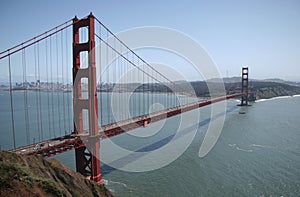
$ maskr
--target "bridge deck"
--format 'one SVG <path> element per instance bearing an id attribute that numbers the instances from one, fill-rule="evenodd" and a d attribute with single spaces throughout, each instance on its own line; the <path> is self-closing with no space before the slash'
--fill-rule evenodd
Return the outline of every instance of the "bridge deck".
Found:
<path id="1" fill-rule="evenodd" d="M 89 136 L 88 132 L 84 134 L 74 134 L 65 136 L 58 138 L 47 140 L 40 142 L 17 148 L 9 151 L 20 154 L 24 154 L 28 155 L 37 154 L 47 157 L 65 152 L 74 149 L 84 146 L 83 140 L 84 141 L 89 138 L 98 138 L 99 140 L 103 140 L 111 137 L 116 136 L 135 129 L 141 127 L 147 126 L 148 124 L 152 123 L 186 112 L 205 106 L 224 100 L 242 96 L 244 93 L 238 93 L 236 94 L 228 95 L 209 99 L 188 104 L 159 111 L 129 119 L 106 125 L 100 127 L 98 135 L 94 136 Z"/>

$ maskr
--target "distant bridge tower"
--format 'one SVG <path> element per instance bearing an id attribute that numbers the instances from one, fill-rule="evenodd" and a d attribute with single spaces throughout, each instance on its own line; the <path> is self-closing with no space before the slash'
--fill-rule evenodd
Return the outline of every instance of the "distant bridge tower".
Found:
<path id="1" fill-rule="evenodd" d="M 242 70 L 242 93 L 244 93 L 241 98 L 241 106 L 247 106 L 248 104 L 248 92 L 249 94 L 248 89 L 248 67 L 243 67 Z"/>
<path id="2" fill-rule="evenodd" d="M 73 99 L 74 121 L 74 133 L 78 135 L 84 134 L 83 121 L 83 110 L 88 110 L 88 129 L 89 133 L 84 142 L 88 142 L 88 149 L 86 145 L 75 150 L 76 162 L 76 171 L 88 177 L 95 182 L 102 182 L 102 177 L 100 171 L 100 143 L 99 139 L 92 138 L 98 133 L 98 109 L 96 85 L 95 47 L 94 32 L 94 17 L 91 13 L 88 17 L 80 20 L 76 17 L 73 20 L 74 24 L 73 25 Z M 88 28 L 88 41 L 84 43 L 80 43 L 79 37 L 79 33 L 84 31 L 79 31 L 80 28 Z M 81 79 L 87 79 L 88 85 L 88 98 L 82 98 Z M 88 52 L 88 64 L 87 68 L 81 68 L 80 52 Z"/>

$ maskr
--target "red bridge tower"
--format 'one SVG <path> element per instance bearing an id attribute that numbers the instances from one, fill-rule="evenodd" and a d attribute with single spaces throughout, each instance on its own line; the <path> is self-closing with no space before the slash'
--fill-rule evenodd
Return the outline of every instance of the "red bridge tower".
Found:
<path id="1" fill-rule="evenodd" d="M 242 93 L 244 93 L 241 98 L 241 106 L 247 106 L 248 104 L 248 92 L 249 94 L 248 89 L 248 67 L 243 67 L 242 70 Z"/>
<path id="2" fill-rule="evenodd" d="M 82 142 L 86 145 L 75 150 L 76 162 L 76 170 L 82 174 L 99 183 L 102 183 L 102 178 L 100 170 L 100 140 L 92 137 L 98 133 L 98 109 L 96 85 L 95 47 L 94 32 L 94 17 L 91 13 L 88 17 L 80 20 L 76 17 L 73 20 L 73 79 L 73 99 L 74 121 L 74 133 L 78 135 L 84 134 L 83 121 L 83 110 L 88 110 L 88 137 Z M 84 43 L 80 43 L 79 36 L 80 28 L 88 28 L 88 41 Z M 86 79 L 88 83 L 88 98 L 82 98 L 81 79 Z M 88 64 L 87 68 L 81 68 L 80 52 L 88 52 Z"/>

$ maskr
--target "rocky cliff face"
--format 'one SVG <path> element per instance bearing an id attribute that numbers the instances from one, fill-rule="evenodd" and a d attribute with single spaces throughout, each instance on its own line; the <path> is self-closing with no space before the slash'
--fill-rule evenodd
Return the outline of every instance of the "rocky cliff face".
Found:
<path id="1" fill-rule="evenodd" d="M 71 170 L 56 160 L 47 160 L 38 156 L 23 156 L 8 152 L 0 151 L 0 196 L 73 196 L 113 196 L 103 185 L 99 185 L 86 179 L 82 175 Z"/>

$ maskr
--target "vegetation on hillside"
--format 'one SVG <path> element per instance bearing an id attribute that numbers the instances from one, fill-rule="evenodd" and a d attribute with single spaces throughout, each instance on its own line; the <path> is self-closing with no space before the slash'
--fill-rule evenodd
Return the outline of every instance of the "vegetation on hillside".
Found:
<path id="1" fill-rule="evenodd" d="M 249 91 L 255 92 L 256 98 L 257 99 L 267 99 L 280 96 L 290 96 L 298 94 L 300 94 L 300 87 L 298 86 L 294 86 L 282 83 L 273 82 L 259 81 L 250 81 L 249 84 Z M 226 83 L 225 85 L 227 93 L 232 93 L 239 92 L 241 89 L 241 83 Z"/>
<path id="2" fill-rule="evenodd" d="M 71 170 L 56 160 L 46 160 L 39 156 L 23 156 L 8 152 L 0 151 L 0 196 L 79 196 L 113 196 L 103 185 L 99 185 L 86 179 L 82 175 Z"/>
<path id="3" fill-rule="evenodd" d="M 300 94 L 300 86 L 294 86 L 289 84 L 283 83 L 264 81 L 249 81 L 249 92 L 256 92 L 256 99 L 266 99 L 274 97 L 283 96 L 290 96 Z M 208 86 L 214 88 L 213 92 L 222 92 L 220 88 L 223 86 L 218 82 L 211 82 L 198 81 L 196 82 L 190 82 L 190 86 L 194 89 L 196 96 L 201 97 L 206 97 L 211 96 Z M 191 89 L 187 87 L 189 86 L 187 82 L 176 83 L 176 87 L 172 84 L 167 85 L 170 89 L 163 85 L 157 85 L 153 92 L 167 92 L 173 90 L 177 90 L 179 91 Z M 241 91 L 241 82 L 226 82 L 225 80 L 224 86 L 227 94 L 240 93 Z"/>

